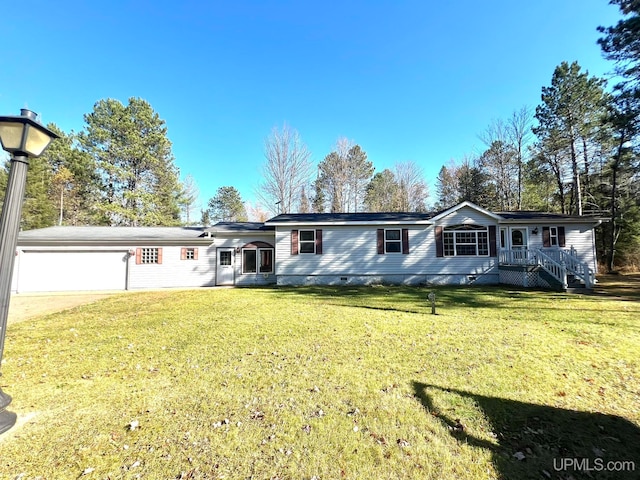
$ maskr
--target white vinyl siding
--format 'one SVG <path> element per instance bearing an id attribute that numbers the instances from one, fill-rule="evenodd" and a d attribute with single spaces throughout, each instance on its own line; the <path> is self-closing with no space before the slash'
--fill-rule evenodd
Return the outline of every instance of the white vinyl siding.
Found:
<path id="1" fill-rule="evenodd" d="M 323 256 L 299 255 L 295 256 L 291 255 L 291 239 L 290 230 L 286 229 L 278 230 L 276 234 L 276 275 L 401 275 L 451 273 L 466 274 L 486 271 L 495 265 L 495 257 L 461 257 L 454 259 L 437 258 L 433 226 L 413 226 L 403 225 L 402 228 L 408 228 L 411 253 L 406 255 L 378 255 L 377 250 L 377 230 L 375 226 L 340 226 L 330 227 L 323 224 Z"/>
<path id="2" fill-rule="evenodd" d="M 430 225 L 410 225 L 403 224 L 395 226 L 377 225 L 339 226 L 321 225 L 323 236 L 323 255 L 291 255 L 291 227 L 277 227 L 276 236 L 276 276 L 302 276 L 307 277 L 328 275 L 339 276 L 410 276 L 414 275 L 435 276 L 446 278 L 490 275 L 494 275 L 497 284 L 497 257 L 481 256 L 437 257 L 434 226 Z M 380 227 L 386 230 L 397 230 L 408 229 L 410 253 L 405 255 L 379 255 L 377 249 L 377 231 Z M 484 227 L 497 224 L 495 220 L 469 207 L 464 207 L 441 220 L 440 225 L 472 224 Z M 316 225 L 303 225 L 298 230 L 315 229 Z"/>
<path id="3" fill-rule="evenodd" d="M 235 251 L 230 254 L 234 257 L 233 265 L 234 265 L 235 285 L 258 285 L 273 284 L 276 280 L 273 269 L 277 264 L 278 260 L 276 259 L 275 250 L 264 247 L 248 249 L 242 249 L 247 243 L 263 242 L 275 246 L 275 233 L 265 234 L 234 236 L 233 233 L 221 235 L 215 238 L 215 246 L 221 248 L 231 248 Z M 263 257 L 262 260 L 265 271 L 255 272 L 247 272 L 243 270 L 243 252 L 251 250 L 260 251 L 270 250 L 272 254 L 271 272 L 266 272 L 266 264 L 269 258 Z M 303 255 L 304 258 L 309 255 Z M 215 270 L 215 261 L 213 265 Z"/>
<path id="4" fill-rule="evenodd" d="M 136 264 L 135 255 L 129 261 L 129 289 L 185 287 L 208 286 L 215 285 L 215 248 L 206 244 L 196 246 L 185 245 L 177 246 L 136 246 L 131 249 L 136 251 L 141 248 L 141 264 Z M 161 263 L 143 263 L 145 251 L 161 253 Z M 195 253 L 196 247 L 198 252 L 197 258 L 186 261 L 185 256 L 190 249 Z"/>

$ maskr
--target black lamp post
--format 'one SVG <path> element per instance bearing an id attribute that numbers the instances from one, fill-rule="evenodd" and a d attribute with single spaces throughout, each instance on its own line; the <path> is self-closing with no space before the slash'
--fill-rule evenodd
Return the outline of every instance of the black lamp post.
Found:
<path id="1" fill-rule="evenodd" d="M 2 148 L 11 154 L 11 164 L 0 222 L 0 365 L 2 359 L 10 299 L 12 277 L 23 201 L 25 190 L 27 171 L 30 157 L 38 157 L 43 153 L 53 139 L 60 137 L 37 122 L 37 115 L 30 110 L 22 109 L 20 116 L 0 116 L 0 141 Z M 9 429 L 16 423 L 17 415 L 4 409 L 11 403 L 11 397 L 3 392 L 0 387 L 0 435 Z"/>

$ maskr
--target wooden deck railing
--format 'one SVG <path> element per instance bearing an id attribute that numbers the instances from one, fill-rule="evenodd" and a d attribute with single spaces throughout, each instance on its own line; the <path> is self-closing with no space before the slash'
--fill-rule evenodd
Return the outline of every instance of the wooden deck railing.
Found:
<path id="1" fill-rule="evenodd" d="M 540 266 L 561 283 L 567 289 L 567 274 L 573 275 L 576 278 L 584 282 L 586 288 L 592 288 L 595 283 L 595 273 L 586 263 L 580 262 L 574 249 L 568 250 L 554 248 L 550 249 L 501 249 L 499 255 L 499 261 L 501 265 Z"/>

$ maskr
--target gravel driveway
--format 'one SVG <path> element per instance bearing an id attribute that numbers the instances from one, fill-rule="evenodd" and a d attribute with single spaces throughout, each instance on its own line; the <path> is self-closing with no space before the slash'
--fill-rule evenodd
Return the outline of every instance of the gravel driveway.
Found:
<path id="1" fill-rule="evenodd" d="M 81 305 L 97 301 L 115 294 L 108 292 L 70 292 L 53 293 L 28 294 L 14 294 L 11 296 L 8 319 L 8 324 L 20 322 L 37 316 L 56 312 L 72 308 Z"/>

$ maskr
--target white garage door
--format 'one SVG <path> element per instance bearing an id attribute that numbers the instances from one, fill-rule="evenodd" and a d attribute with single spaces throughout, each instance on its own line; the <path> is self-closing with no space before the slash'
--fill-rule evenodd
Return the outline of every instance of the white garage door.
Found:
<path id="1" fill-rule="evenodd" d="M 27 250 L 20 252 L 17 268 L 17 292 L 88 290 L 124 290 L 126 286 L 126 263 L 128 256 L 126 251 L 33 251 Z"/>

